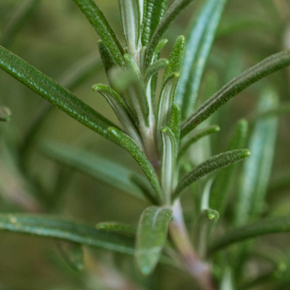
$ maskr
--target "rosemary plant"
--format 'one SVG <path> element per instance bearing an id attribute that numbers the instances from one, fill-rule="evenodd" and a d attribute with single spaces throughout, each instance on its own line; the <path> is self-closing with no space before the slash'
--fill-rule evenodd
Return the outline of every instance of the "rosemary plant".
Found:
<path id="1" fill-rule="evenodd" d="M 197 283 L 197 287 L 204 290 L 231 289 L 245 289 L 237 286 L 242 279 L 239 271 L 246 262 L 245 258 L 251 251 L 252 243 L 244 243 L 223 253 L 219 251 L 234 243 L 265 234 L 290 231 L 290 217 L 272 218 L 247 224 L 261 215 L 273 157 L 273 150 L 277 125 L 277 113 L 289 112 L 289 106 L 280 108 L 277 104 L 277 93 L 272 87 L 264 88 L 257 114 L 250 123 L 243 118 L 237 123 L 227 150 L 201 161 L 194 143 L 204 137 L 219 131 L 219 126 L 209 124 L 209 118 L 226 103 L 252 84 L 269 75 L 290 65 L 290 50 L 285 50 L 269 56 L 230 81 L 198 106 L 201 83 L 208 58 L 227 0 L 205 0 L 196 19 L 187 36 L 178 36 L 168 58 L 160 58 L 161 53 L 168 41 L 164 36 L 171 24 L 186 7 L 194 8 L 194 0 L 175 0 L 168 8 L 168 0 L 118 0 L 125 41 L 123 46 L 102 12 L 93 0 L 73 0 L 101 38 L 98 43 L 102 62 L 109 84 L 96 83 L 91 89 L 103 96 L 115 112 L 121 127 L 105 117 L 67 90 L 75 85 L 75 75 L 64 78 L 61 85 L 7 49 L 15 28 L 39 1 L 24 1 L 18 12 L 2 35 L 0 50 L 0 68 L 55 106 L 87 127 L 125 149 L 138 163 L 144 174 L 135 172 L 83 151 L 49 143 L 42 147 L 44 154 L 59 162 L 88 173 L 94 172 L 102 181 L 143 200 L 148 205 L 141 215 L 136 228 L 121 223 L 111 222 L 98 224 L 97 228 L 80 223 L 46 215 L 10 214 L 0 213 L 0 229 L 8 231 L 48 237 L 62 241 L 70 242 L 73 247 L 62 247 L 65 256 L 78 269 L 83 268 L 81 249 L 83 245 L 101 248 L 134 256 L 136 267 L 143 276 L 151 275 L 158 263 L 168 263 L 187 272 Z M 194 219 L 195 227 L 193 239 L 189 233 L 183 216 L 182 197 L 189 192 L 194 195 L 201 191 L 201 198 L 196 198 Z M 237 167 L 236 163 L 242 161 L 243 165 L 240 176 L 241 184 L 235 198 L 233 218 L 222 226 L 217 221 L 224 218 Z M 44 106 L 38 119 L 32 126 L 20 151 L 19 171 L 26 172 L 25 163 L 30 142 L 36 135 L 39 123 L 51 107 Z M 77 78 L 97 67 L 99 62 L 92 56 L 86 62 L 86 66 L 77 70 Z M 26 211 L 46 212 L 49 205 L 33 201 L 24 206 Z M 0 121 L 9 121 L 10 109 L 0 107 Z M 247 142 L 248 126 L 251 126 L 251 137 Z M 202 191 L 196 186 L 198 181 Z M 58 201 L 51 200 L 50 205 Z"/>

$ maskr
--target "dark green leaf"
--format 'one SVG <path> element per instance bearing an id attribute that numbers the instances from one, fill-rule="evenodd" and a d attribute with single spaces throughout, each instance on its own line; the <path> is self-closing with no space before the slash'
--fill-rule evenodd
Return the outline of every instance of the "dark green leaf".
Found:
<path id="1" fill-rule="evenodd" d="M 37 215 L 37 216 L 22 214 L 0 214 L 0 230 L 32 235 L 51 238 L 59 240 L 67 241 L 85 245 L 95 247 L 127 254 L 134 254 L 134 240 L 115 233 L 110 233 L 97 230 L 94 226 L 90 226 L 82 223 L 70 221 L 54 217 Z"/>
<path id="2" fill-rule="evenodd" d="M 110 134 L 108 134 L 107 128 L 113 125 L 111 122 L 80 100 L 70 92 L 26 62 L 4 48 L 0 46 L 0 68 L 2 69 L 35 92 L 60 109 L 84 125 L 102 135 L 112 141 L 113 139 Z"/>
<path id="3" fill-rule="evenodd" d="M 169 27 L 170 25 L 185 7 L 189 5 L 193 0 L 175 0 L 171 6 L 169 8 L 160 22 L 156 29 L 148 46 L 148 48 L 146 54 L 146 59 L 145 64 L 147 68 L 150 64 L 151 64 L 154 53 L 157 46 L 163 36 L 165 32 Z"/>
<path id="4" fill-rule="evenodd" d="M 96 4 L 93 0 L 74 0 L 96 31 L 103 41 L 106 46 L 113 56 L 115 60 L 120 66 L 124 66 L 124 61 L 122 57 L 124 53 L 123 49 L 118 40 L 115 34 L 105 17 Z"/>
<path id="5" fill-rule="evenodd" d="M 290 65 L 290 50 L 287 50 L 273 55 L 265 59 L 256 65 L 246 71 L 223 87 L 207 101 L 198 108 L 196 112 L 183 122 L 181 130 L 181 137 L 186 135 L 199 124 L 206 119 L 233 97 L 242 91 L 255 82 L 270 74 L 274 72 Z"/>
<path id="6" fill-rule="evenodd" d="M 138 225 L 136 241 L 136 247 L 135 256 L 138 267 L 143 275 L 149 275 L 154 269 L 160 258 L 162 250 L 165 244 L 167 236 L 168 228 L 169 223 L 172 217 L 172 210 L 168 208 L 157 207 L 155 206 L 151 206 L 145 210 L 142 214 Z"/>
<path id="7" fill-rule="evenodd" d="M 144 7 L 143 21 L 142 36 L 142 42 L 143 46 L 147 46 L 153 34 L 161 20 L 167 8 L 168 0 L 145 0 Z"/>
<path id="8" fill-rule="evenodd" d="M 250 151 L 246 149 L 238 149 L 236 150 L 228 151 L 214 156 L 210 158 L 204 162 L 199 165 L 192 171 L 181 180 L 178 185 L 173 196 L 173 200 L 179 197 L 183 190 L 202 177 L 207 174 L 211 173 L 216 170 L 230 165 L 234 163 L 242 160 L 250 155 Z"/>
<path id="9" fill-rule="evenodd" d="M 218 240 L 213 242 L 210 252 L 213 252 L 224 248 L 234 243 L 241 242 L 248 239 L 274 233 L 279 233 L 290 232 L 290 217 L 286 216 L 287 217 L 277 217 L 265 219 L 255 222 L 251 223 L 239 228 L 234 229 L 228 232 Z"/>
<path id="10" fill-rule="evenodd" d="M 185 43 L 185 37 L 182 35 L 178 37 L 175 43 L 172 51 L 169 58 L 169 65 L 165 71 L 163 80 L 165 80 L 173 73 L 180 73 L 180 70 L 184 53 Z"/>
<path id="11" fill-rule="evenodd" d="M 159 201 L 163 199 L 161 190 L 160 185 L 157 174 L 144 153 L 130 137 L 118 129 L 114 128 L 115 127 L 111 127 L 107 129 L 109 132 L 118 144 L 128 151 L 141 167 L 151 184 L 156 194 Z"/>
<path id="12" fill-rule="evenodd" d="M 132 195 L 143 200 L 145 199 L 139 189 L 130 182 L 130 176 L 135 175 L 140 176 L 132 170 L 129 169 L 98 155 L 90 153 L 81 149 L 72 148 L 61 144 L 57 144 L 45 143 L 41 149 L 44 154 L 56 161 L 69 166 L 103 182 L 106 184 L 124 192 Z M 138 177 L 143 180 L 142 176 Z"/>
<path id="13" fill-rule="evenodd" d="M 170 116 L 169 126 L 173 133 L 174 133 L 177 143 L 176 148 L 180 147 L 179 146 L 180 133 L 181 117 L 181 111 L 177 104 L 173 104 L 171 111 L 171 118 Z"/>

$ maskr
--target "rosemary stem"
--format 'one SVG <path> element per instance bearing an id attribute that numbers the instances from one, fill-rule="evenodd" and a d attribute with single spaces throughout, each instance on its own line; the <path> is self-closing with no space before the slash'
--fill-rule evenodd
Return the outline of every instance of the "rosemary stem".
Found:
<path id="1" fill-rule="evenodd" d="M 214 283 L 213 278 L 211 274 L 209 265 L 200 259 L 194 250 L 191 244 L 184 222 L 182 214 L 182 210 L 181 205 L 178 199 L 173 206 L 173 218 L 170 224 L 169 229 L 170 235 L 180 255 L 185 267 L 187 271 L 200 285 L 204 290 L 218 290 Z"/>

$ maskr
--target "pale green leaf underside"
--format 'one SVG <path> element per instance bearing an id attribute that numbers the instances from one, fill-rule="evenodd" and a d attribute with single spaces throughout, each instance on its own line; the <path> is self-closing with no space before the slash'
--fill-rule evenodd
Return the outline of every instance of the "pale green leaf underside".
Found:
<path id="1" fill-rule="evenodd" d="M 272 73 L 290 65 L 290 50 L 286 50 L 279 53 L 273 55 L 265 59 L 256 65 L 246 71 L 239 76 L 235 78 L 223 87 L 208 100 L 198 108 L 196 112 L 183 122 L 181 130 L 181 137 L 185 136 L 199 124 L 206 119 L 233 97 L 245 89 L 252 84 Z"/>
<path id="2" fill-rule="evenodd" d="M 241 242 L 248 239 L 257 237 L 269 234 L 290 232 L 290 217 L 286 216 L 287 217 L 277 217 L 265 219 L 246 225 L 242 227 L 231 230 L 219 239 L 213 243 L 212 247 L 210 248 L 210 252 L 214 252 L 222 249 L 234 243 Z"/>
<path id="3" fill-rule="evenodd" d="M 0 68 L 41 96 L 81 123 L 112 141 L 114 139 L 108 134 L 107 127 L 115 125 L 111 122 L 84 103 L 69 91 L 64 88 L 44 74 L 11 52 L 0 46 Z"/>
<path id="4" fill-rule="evenodd" d="M 250 156 L 250 151 L 246 149 L 236 149 L 238 150 L 233 150 L 221 153 L 210 158 L 204 162 L 199 165 L 183 178 L 179 183 L 177 187 L 173 196 L 173 199 L 177 198 L 182 192 L 184 190 L 194 182 L 206 175 L 218 169 L 228 166 L 245 158 Z"/>
<path id="5" fill-rule="evenodd" d="M 97 230 L 94 226 L 89 226 L 85 224 L 48 216 L 37 215 L 37 216 L 22 214 L 0 214 L 0 230 L 43 237 L 72 242 L 85 245 L 90 246 L 132 255 L 134 252 L 134 240 L 117 234 Z"/>
<path id="6" fill-rule="evenodd" d="M 103 182 L 106 184 L 124 192 L 132 195 L 140 199 L 144 200 L 144 197 L 140 190 L 130 182 L 131 175 L 137 176 L 146 183 L 146 179 L 134 171 L 120 165 L 107 159 L 95 154 L 93 154 L 82 149 L 73 148 L 62 144 L 47 143 L 42 146 L 42 152 L 46 155 L 52 159 L 65 165 L 67 165 L 94 178 Z"/>
<path id="7" fill-rule="evenodd" d="M 172 217 L 172 210 L 168 208 L 157 207 L 155 206 L 151 206 L 146 209 L 142 214 L 139 223 L 137 231 L 135 257 L 138 267 L 143 275 L 149 275 L 154 269 L 159 259 L 167 237 L 168 227 L 170 221 Z"/>

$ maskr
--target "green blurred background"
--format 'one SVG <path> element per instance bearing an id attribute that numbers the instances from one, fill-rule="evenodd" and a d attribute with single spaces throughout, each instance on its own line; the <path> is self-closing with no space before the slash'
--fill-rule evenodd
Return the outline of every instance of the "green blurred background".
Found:
<path id="1" fill-rule="evenodd" d="M 86 249 L 85 261 L 87 270 L 79 273 L 71 270 L 60 255 L 55 242 L 37 238 L 8 233 L 0 233 L 0 289 L 11 290 L 44 289 L 139 289 L 138 287 L 133 288 L 121 279 L 117 288 L 102 285 L 108 271 L 101 267 L 105 263 L 110 270 L 109 274 L 119 268 L 138 285 L 141 281 L 147 289 L 195 289 L 192 281 L 183 273 L 166 266 L 159 267 L 154 275 L 149 279 L 142 278 L 135 272 L 131 258 L 100 251 Z M 206 97 L 242 71 L 271 54 L 290 47 L 290 0 L 230 0 L 220 26 L 205 75 L 207 81 L 203 86 L 200 101 Z M 87 56 L 98 56 L 98 36 L 72 0 L 41 0 L 19 29 L 11 42 L 5 45 L 15 53 L 55 80 L 60 80 L 63 73 L 75 63 Z M 52 213 L 95 224 L 102 221 L 118 221 L 136 225 L 142 211 L 146 205 L 128 195 L 112 189 L 108 186 L 82 174 L 68 172 L 67 184 L 56 208 Z M 24 165 L 28 169 L 29 175 L 38 180 L 42 187 L 51 189 L 59 173 L 59 165 L 42 155 L 39 148 L 43 142 L 53 141 L 87 149 L 111 160 L 139 170 L 132 158 L 123 150 L 91 131 L 57 109 L 53 109 L 46 119 Z M 0 105 L 9 107 L 12 111 L 13 116 L 10 123 L 0 123 L 1 149 L 0 169 L 6 169 L 4 162 L 8 157 L 4 147 L 9 147 L 13 157 L 23 142 L 28 128 L 45 101 L 0 70 Z M 256 103 L 262 87 L 269 82 L 279 90 L 280 99 L 282 103 L 289 100 L 290 84 L 290 75 L 276 73 L 248 89 L 228 104 L 214 120 L 221 128 L 221 132 L 212 139 L 212 153 L 218 153 L 224 150 L 235 123 L 240 117 L 249 117 L 254 112 Z M 101 96 L 91 90 L 91 86 L 96 83 L 108 83 L 101 67 L 73 91 L 82 100 L 113 121 L 118 122 L 111 109 Z M 289 126 L 290 118 L 286 116 L 281 116 L 273 174 L 274 179 L 286 171 L 290 171 L 290 156 L 289 152 L 290 138 Z M 186 33 L 201 5 L 205 1 L 197 0 L 186 9 L 166 34 L 169 41 L 161 56 L 167 57 L 177 36 Z M 102 10 L 123 43 L 117 0 L 97 0 L 96 2 Z M 289 214 L 290 198 L 289 191 L 283 191 L 277 196 L 269 195 L 268 211 L 273 215 Z M 0 0 L 0 32 L 4 31 L 13 13 L 24 0 Z M 10 200 L 9 189 L 1 192 L 0 207 L 1 212 L 18 212 L 25 211 Z M 273 242 L 286 249 L 289 242 L 289 236 L 280 235 L 269 238 L 269 243 Z M 190 197 L 185 197 L 188 201 L 185 214 L 190 216 L 192 208 Z M 118 281 L 118 277 L 110 276 L 110 279 Z M 4 182 L 8 177 L 1 178 L 0 182 Z M 15 179 L 12 184 L 20 181 Z"/>

